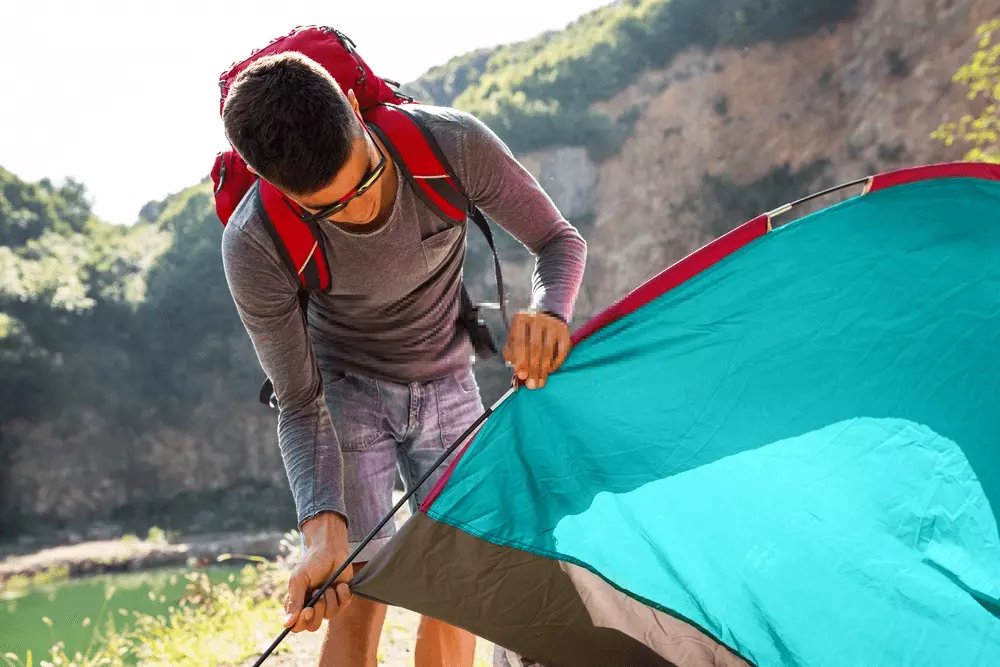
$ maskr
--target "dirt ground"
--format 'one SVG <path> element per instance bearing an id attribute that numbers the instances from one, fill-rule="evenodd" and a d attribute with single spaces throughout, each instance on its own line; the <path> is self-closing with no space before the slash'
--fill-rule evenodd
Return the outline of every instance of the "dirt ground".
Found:
<path id="1" fill-rule="evenodd" d="M 381 637 L 378 655 L 378 663 L 387 667 L 414 667 L 413 653 L 419 616 L 405 609 L 390 608 Z M 270 656 L 265 664 L 289 667 L 316 667 L 325 626 L 315 633 L 301 633 L 288 635 L 282 644 L 287 643 L 291 651 Z M 477 643 L 474 667 L 492 667 L 493 644 L 480 638 Z M 256 657 L 245 662 L 244 666 L 252 665 Z"/>

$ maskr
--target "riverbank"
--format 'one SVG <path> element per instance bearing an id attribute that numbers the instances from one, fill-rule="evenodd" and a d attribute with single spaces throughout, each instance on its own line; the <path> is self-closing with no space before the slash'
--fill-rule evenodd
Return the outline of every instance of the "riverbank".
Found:
<path id="1" fill-rule="evenodd" d="M 102 539 L 50 546 L 32 552 L 6 551 L 0 546 L 0 591 L 4 582 L 16 576 L 29 578 L 46 572 L 65 570 L 70 577 L 106 573 L 139 571 L 179 566 L 195 567 L 209 565 L 225 554 L 237 554 L 274 561 L 282 551 L 281 541 L 288 535 L 280 531 L 272 531 L 203 533 L 178 536 L 170 536 L 154 527 L 144 539 L 132 535 L 115 539 Z M 405 503 L 393 519 L 398 527 L 411 516 Z M 397 503 L 404 493 L 397 489 L 393 494 L 393 501 Z"/>
<path id="2" fill-rule="evenodd" d="M 123 538 L 112 540 L 98 540 L 46 548 L 30 554 L 10 555 L 0 562 L 0 591 L 8 582 L 40 578 L 49 579 L 60 576 L 77 577 L 108 573 L 133 572 L 180 566 L 198 567 L 211 564 L 226 554 L 237 554 L 273 560 L 279 555 L 282 532 L 259 532 L 247 534 L 238 533 L 209 536 L 189 536 L 182 540 Z"/>

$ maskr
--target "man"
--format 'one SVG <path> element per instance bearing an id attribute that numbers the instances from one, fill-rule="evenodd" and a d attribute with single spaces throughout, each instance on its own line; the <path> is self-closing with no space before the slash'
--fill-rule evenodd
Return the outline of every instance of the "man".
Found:
<path id="1" fill-rule="evenodd" d="M 226 226 L 221 247 L 228 284 L 239 312 L 279 402 L 278 442 L 293 494 L 304 543 L 304 558 L 291 575 L 283 623 L 295 632 L 318 630 L 324 618 L 329 620 L 319 665 L 375 667 L 377 645 L 386 611 L 385 606 L 352 597 L 347 584 L 354 573 L 349 567 L 314 608 L 303 609 L 304 603 L 390 510 L 396 468 L 409 489 L 484 410 L 471 366 L 472 348 L 467 334 L 457 324 L 466 227 L 444 222 L 417 197 L 380 140 L 362 121 L 353 91 L 344 92 L 324 69 L 299 53 L 262 57 L 239 76 L 229 92 L 222 116 L 227 138 L 252 171 L 273 184 L 307 213 L 331 211 L 320 225 L 332 274 L 330 290 L 312 296 L 307 324 L 298 306 L 297 285 L 281 261 L 254 197 L 246 197 Z M 540 388 L 565 359 L 570 347 L 569 323 L 583 273 L 587 244 L 497 136 L 473 116 L 447 107 L 418 108 L 470 199 L 535 254 L 532 306 L 513 317 L 504 355 L 528 389 Z M 475 636 L 430 618 L 421 618 L 415 650 L 416 667 L 472 666 Z M 357 558 L 357 570 L 392 536 L 391 521 Z M 446 463 L 414 495 L 413 508 L 430 492 Z"/>

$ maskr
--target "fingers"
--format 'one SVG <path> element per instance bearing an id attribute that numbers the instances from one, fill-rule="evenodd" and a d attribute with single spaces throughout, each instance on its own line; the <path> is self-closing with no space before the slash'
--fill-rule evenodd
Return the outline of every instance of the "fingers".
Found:
<path id="1" fill-rule="evenodd" d="M 514 318 L 509 334 L 508 343 L 504 351 L 506 360 L 512 364 L 514 373 L 522 381 L 527 380 L 527 349 L 528 319 L 524 313 L 517 313 Z"/>
<path id="2" fill-rule="evenodd" d="M 571 339 L 568 327 L 562 321 L 545 314 L 519 313 L 515 316 L 504 352 L 505 359 L 512 365 L 515 375 L 530 389 L 545 387 L 548 376 L 561 366 L 570 351 Z"/>
<path id="3" fill-rule="evenodd" d="M 307 579 L 302 569 L 296 568 L 290 576 L 287 590 L 284 601 L 284 609 L 286 613 L 282 621 L 282 625 L 287 628 L 292 628 L 292 632 L 300 632 L 301 614 L 306 598 L 307 586 Z"/>
<path id="4" fill-rule="evenodd" d="M 319 616 L 320 619 L 324 618 L 328 619 L 332 619 L 341 611 L 334 585 L 326 590 L 321 601 L 323 605 L 323 614 Z M 317 607 L 320 605 L 317 602 Z"/>
<path id="5" fill-rule="evenodd" d="M 347 609 L 353 599 L 353 595 L 350 590 L 349 585 L 344 582 L 338 581 L 328 589 L 324 594 L 323 603 L 325 608 L 324 613 L 320 618 L 332 619 Z"/>
<path id="6" fill-rule="evenodd" d="M 568 355 L 572 347 L 572 341 L 568 326 L 561 331 L 555 343 L 555 357 L 553 362 L 552 371 L 558 370 L 564 362 Z"/>
<path id="7" fill-rule="evenodd" d="M 309 591 L 309 578 L 302 566 L 294 570 L 289 579 L 288 591 L 285 596 L 284 605 L 286 614 L 282 622 L 282 626 L 290 628 L 292 632 L 297 633 L 305 631 L 314 632 L 320 628 L 324 618 L 329 618 L 333 615 L 328 610 L 331 600 L 335 611 L 340 606 L 337 602 L 336 595 L 330 587 L 313 606 L 305 606 L 315 593 L 315 589 Z"/>
<path id="8" fill-rule="evenodd" d="M 323 620 L 327 613 L 327 606 L 326 595 L 329 594 L 329 589 L 312 607 L 306 607 L 300 615 L 300 623 L 295 624 L 297 628 L 301 623 L 301 630 L 314 632 L 320 628 Z M 293 631 L 301 631 L 299 630 L 293 629 Z"/>
<path id="9" fill-rule="evenodd" d="M 338 613 L 344 612 L 353 600 L 353 594 L 350 589 L 349 585 L 352 578 L 353 574 L 357 572 L 359 567 L 356 563 L 353 568 L 347 568 L 339 575 L 334 584 L 328 591 L 330 595 L 330 606 L 336 605 L 336 609 L 332 613 L 328 613 L 328 619 Z"/>
<path id="10" fill-rule="evenodd" d="M 338 613 L 344 611 L 351 603 L 353 599 L 353 595 L 347 583 L 338 582 L 332 589 L 336 589 L 336 598 L 339 604 L 339 609 Z"/>
<path id="11" fill-rule="evenodd" d="M 530 390 L 540 386 L 540 369 L 542 353 L 542 346 L 545 336 L 545 328 L 544 323 L 537 318 L 531 318 L 526 329 L 527 367 L 527 375 L 528 377 L 527 384 Z"/>
<path id="12" fill-rule="evenodd" d="M 537 373 L 538 388 L 544 387 L 548 376 L 553 369 L 554 353 L 559 334 L 554 327 L 541 327 L 541 331 L 542 339 L 539 345 L 539 362 Z"/>

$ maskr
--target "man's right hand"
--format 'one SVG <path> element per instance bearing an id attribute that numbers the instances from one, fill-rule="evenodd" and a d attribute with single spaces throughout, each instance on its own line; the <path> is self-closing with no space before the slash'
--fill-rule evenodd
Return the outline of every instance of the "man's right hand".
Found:
<path id="1" fill-rule="evenodd" d="M 297 633 L 306 630 L 313 632 L 319 629 L 324 618 L 332 619 L 350 604 L 352 597 L 348 584 L 353 574 L 353 567 L 347 567 L 312 608 L 304 607 L 313 594 L 348 557 L 348 544 L 346 523 L 341 515 L 331 512 L 325 512 L 305 522 L 301 528 L 305 541 L 303 559 L 292 572 L 284 602 L 285 615 L 282 625 Z"/>

